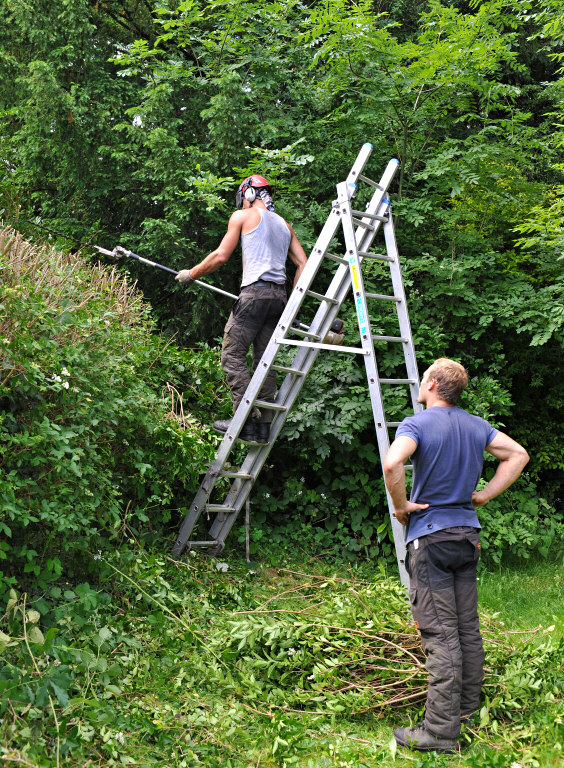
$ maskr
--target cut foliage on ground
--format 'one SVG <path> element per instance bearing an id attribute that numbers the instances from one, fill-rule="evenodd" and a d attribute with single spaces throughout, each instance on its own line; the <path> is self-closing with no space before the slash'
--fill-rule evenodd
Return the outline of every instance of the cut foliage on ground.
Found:
<path id="1" fill-rule="evenodd" d="M 421 716 L 425 689 L 424 659 L 399 582 L 378 571 L 372 573 L 312 562 L 289 562 L 286 567 L 250 566 L 234 557 L 224 563 L 193 555 L 184 563 L 142 549 L 96 560 L 100 586 L 60 584 L 41 597 L 12 592 L 2 617 L 0 686 L 2 706 L 1 747 L 5 763 L 35 766 L 152 766 L 176 768 L 199 765 L 238 768 L 250 766 L 357 767 L 379 765 L 511 766 L 512 761 L 526 767 L 559 765 L 562 757 L 564 702 L 564 640 L 554 639 L 551 628 L 526 630 L 505 627 L 500 616 L 481 615 L 487 651 L 484 705 L 478 718 L 462 735 L 463 752 L 453 756 L 417 756 L 395 750 L 392 728 Z"/>

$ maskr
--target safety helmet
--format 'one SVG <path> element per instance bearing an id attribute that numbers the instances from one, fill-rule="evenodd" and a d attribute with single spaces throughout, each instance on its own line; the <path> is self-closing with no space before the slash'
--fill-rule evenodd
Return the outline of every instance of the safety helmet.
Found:
<path id="1" fill-rule="evenodd" d="M 241 183 L 236 194 L 236 205 L 237 209 L 241 209 L 243 205 L 243 199 L 248 200 L 251 204 L 259 195 L 259 190 L 265 189 L 271 196 L 271 189 L 269 183 L 263 176 L 255 174 L 244 179 Z"/>

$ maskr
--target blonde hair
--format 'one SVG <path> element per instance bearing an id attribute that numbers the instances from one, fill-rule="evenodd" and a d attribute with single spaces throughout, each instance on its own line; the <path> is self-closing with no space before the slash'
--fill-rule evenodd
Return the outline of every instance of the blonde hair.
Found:
<path id="1" fill-rule="evenodd" d="M 435 361 L 427 371 L 428 378 L 437 380 L 437 393 L 439 397 L 454 406 L 458 400 L 460 395 L 468 383 L 468 372 L 459 362 L 445 358 L 440 358 Z"/>

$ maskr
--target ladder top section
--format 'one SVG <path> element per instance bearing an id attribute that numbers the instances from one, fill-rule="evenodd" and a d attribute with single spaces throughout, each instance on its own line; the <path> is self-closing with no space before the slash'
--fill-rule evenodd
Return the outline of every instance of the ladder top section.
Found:
<path id="1" fill-rule="evenodd" d="M 369 156 L 373 149 L 373 144 L 369 142 L 365 142 L 362 146 L 360 154 L 367 153 L 368 155 Z M 391 158 L 389 162 L 392 163 L 399 165 L 400 163 L 399 159 L 395 158 Z"/>

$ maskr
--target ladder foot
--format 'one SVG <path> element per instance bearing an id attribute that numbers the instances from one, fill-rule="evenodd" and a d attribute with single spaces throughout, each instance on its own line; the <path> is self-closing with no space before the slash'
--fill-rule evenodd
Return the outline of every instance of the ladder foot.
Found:
<path id="1" fill-rule="evenodd" d="M 171 555 L 172 557 L 179 558 L 182 554 L 184 550 L 187 545 L 185 545 L 181 542 L 177 540 L 171 550 Z"/>

